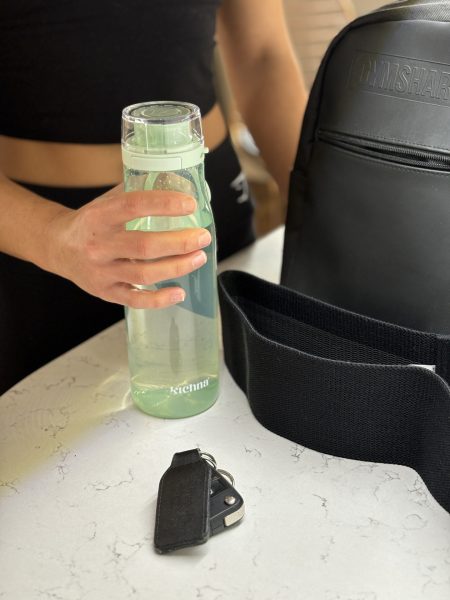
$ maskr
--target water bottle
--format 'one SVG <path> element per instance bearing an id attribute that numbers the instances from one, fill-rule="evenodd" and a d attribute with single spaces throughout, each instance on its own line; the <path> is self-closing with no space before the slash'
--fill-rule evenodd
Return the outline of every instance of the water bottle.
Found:
<path id="1" fill-rule="evenodd" d="M 197 414 L 211 407 L 217 399 L 219 388 L 219 327 L 216 273 L 216 253 L 215 230 L 208 187 L 204 178 L 204 148 L 199 107 L 191 104 L 175 102 L 150 102 L 130 106 L 124 109 L 122 117 L 122 150 L 125 191 L 142 190 L 174 190 L 194 196 L 197 202 L 197 209 L 192 215 L 177 217 L 148 216 L 127 223 L 127 230 L 162 231 L 199 227 L 208 229 L 213 241 L 206 249 L 207 263 L 198 270 L 174 280 L 163 281 L 151 286 L 135 286 L 146 289 L 155 290 L 165 286 L 180 286 L 186 291 L 184 302 L 162 309 L 141 309 L 125 308 L 131 392 L 134 403 L 147 414 L 167 418 L 185 417 Z"/>

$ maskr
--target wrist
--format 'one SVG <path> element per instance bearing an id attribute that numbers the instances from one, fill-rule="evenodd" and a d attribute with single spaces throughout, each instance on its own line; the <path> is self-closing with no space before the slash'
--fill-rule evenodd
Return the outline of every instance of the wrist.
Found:
<path id="1" fill-rule="evenodd" d="M 65 229 L 64 224 L 64 219 L 74 211 L 58 203 L 49 202 L 42 211 L 40 223 L 40 234 L 36 237 L 38 244 L 34 252 L 33 261 L 36 265 L 45 270 L 59 275 L 63 275 L 61 268 L 62 261 L 61 258 L 63 251 L 63 234 Z"/>

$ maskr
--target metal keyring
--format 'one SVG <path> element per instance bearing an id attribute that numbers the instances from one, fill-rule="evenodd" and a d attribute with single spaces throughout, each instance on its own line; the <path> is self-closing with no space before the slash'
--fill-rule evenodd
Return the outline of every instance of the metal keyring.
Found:
<path id="1" fill-rule="evenodd" d="M 216 469 L 217 472 L 221 474 L 224 478 L 228 480 L 232 487 L 234 487 L 234 485 L 235 481 L 233 476 L 227 471 L 222 469 Z"/>
<path id="2" fill-rule="evenodd" d="M 205 452 L 201 452 L 200 455 L 213 469 L 216 469 L 217 468 L 217 464 L 215 458 L 210 454 Z"/>

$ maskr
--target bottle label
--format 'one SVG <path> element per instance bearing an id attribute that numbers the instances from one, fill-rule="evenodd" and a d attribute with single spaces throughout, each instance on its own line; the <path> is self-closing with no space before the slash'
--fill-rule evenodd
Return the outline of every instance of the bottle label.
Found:
<path id="1" fill-rule="evenodd" d="M 192 383 L 184 385 L 178 386 L 171 386 L 170 393 L 174 395 L 178 395 L 190 393 L 208 387 L 209 383 L 209 378 L 208 378 L 196 383 Z"/>

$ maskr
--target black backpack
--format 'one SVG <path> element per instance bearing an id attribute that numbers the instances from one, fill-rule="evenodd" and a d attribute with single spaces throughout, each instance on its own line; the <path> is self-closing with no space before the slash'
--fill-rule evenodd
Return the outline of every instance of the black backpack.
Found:
<path id="1" fill-rule="evenodd" d="M 254 415 L 267 428 L 302 445 L 324 453 L 361 460 L 409 465 L 418 471 L 441 506 L 450 511 L 450 1 L 411 0 L 390 4 L 353 22 L 336 37 L 325 55 L 313 87 L 304 120 L 297 160 L 291 177 L 281 285 L 274 285 L 246 273 L 227 271 L 219 277 L 225 360 L 231 374 L 247 396 Z"/>
<path id="2" fill-rule="evenodd" d="M 281 283 L 311 296 L 355 312 L 423 331 L 450 335 L 450 0 L 410 0 L 390 4 L 353 22 L 335 38 L 323 60 L 312 90 L 304 121 L 298 154 L 291 181 Z"/>

